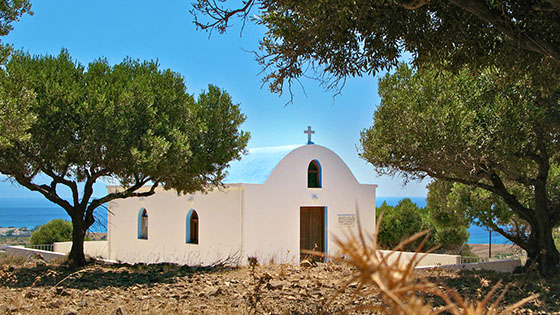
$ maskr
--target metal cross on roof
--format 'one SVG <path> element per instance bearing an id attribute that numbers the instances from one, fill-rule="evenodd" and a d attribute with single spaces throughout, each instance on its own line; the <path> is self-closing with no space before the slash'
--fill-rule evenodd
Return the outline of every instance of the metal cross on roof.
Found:
<path id="1" fill-rule="evenodd" d="M 307 144 L 314 144 L 311 140 L 311 135 L 316 133 L 312 130 L 310 125 L 309 127 L 308 125 L 307 130 L 304 130 L 304 134 L 307 134 L 308 136 L 308 140 Z"/>

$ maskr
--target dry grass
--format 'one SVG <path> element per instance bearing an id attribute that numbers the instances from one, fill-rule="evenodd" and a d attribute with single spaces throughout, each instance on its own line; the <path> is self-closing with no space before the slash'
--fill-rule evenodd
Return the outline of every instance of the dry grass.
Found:
<path id="1" fill-rule="evenodd" d="M 426 241 L 426 232 L 420 232 L 403 241 L 394 248 L 394 252 L 385 255 L 380 252 L 377 240 L 381 220 L 380 216 L 375 234 L 368 236 L 364 235 L 358 217 L 358 234 L 349 234 L 344 240 L 339 238 L 334 240 L 341 249 L 341 256 L 329 258 L 351 265 L 355 271 L 353 275 L 331 300 L 331 304 L 340 293 L 347 289 L 353 284 L 358 284 L 354 292 L 355 296 L 378 295 L 383 303 L 374 305 L 361 305 L 354 308 L 354 310 L 366 310 L 392 314 L 437 314 L 445 312 L 453 314 L 509 314 L 526 303 L 537 298 L 538 294 L 531 295 L 507 307 L 499 307 L 506 293 L 506 287 L 497 298 L 493 297 L 501 286 L 501 282 L 497 283 L 483 299 L 471 300 L 462 297 L 457 291 L 437 285 L 425 279 L 418 279 L 415 272 L 418 262 L 425 253 L 420 253 Z M 397 251 L 401 251 L 403 247 L 423 237 L 425 237 L 415 252 L 414 258 L 407 262 L 403 262 Z M 444 302 L 442 306 L 434 307 L 425 296 L 435 296 L 441 298 Z M 431 249 L 426 252 L 431 252 L 436 249 Z"/>
<path id="2" fill-rule="evenodd" d="M 359 272 L 345 262 L 319 263 L 313 267 L 302 267 L 291 264 L 279 265 L 259 265 L 254 268 L 198 268 L 165 264 L 145 265 L 90 265 L 78 272 L 59 266 L 29 261 L 23 265 L 15 266 L 0 265 L 0 314 L 60 314 L 73 313 L 88 315 L 117 313 L 119 308 L 126 314 L 318 314 L 357 314 L 372 313 L 372 305 L 381 313 L 394 313 L 382 299 L 382 293 L 371 284 L 365 286 L 357 293 L 358 282 L 346 283 Z M 524 305 L 515 313 L 532 314 L 548 314 L 560 311 L 560 277 L 545 279 L 525 274 L 503 274 L 486 271 L 453 271 L 442 269 L 416 271 L 416 281 L 443 284 L 437 288 L 447 293 L 447 287 L 456 289 L 464 300 L 481 301 L 499 281 L 510 287 L 501 304 L 513 304 L 535 293 L 540 293 L 539 298 Z M 415 303 L 419 307 L 423 305 L 425 312 L 441 312 L 446 304 L 441 297 L 428 293 L 418 292 L 410 297 L 419 299 L 411 302 L 401 298 L 405 303 Z M 500 295 L 497 291 L 485 306 L 487 310 Z M 428 310 L 428 303 L 434 306 L 432 310 Z"/>
<path id="3" fill-rule="evenodd" d="M 13 266 L 17 266 L 22 265 L 29 260 L 25 257 L 8 255 L 4 253 L 0 253 L 0 265 Z"/>

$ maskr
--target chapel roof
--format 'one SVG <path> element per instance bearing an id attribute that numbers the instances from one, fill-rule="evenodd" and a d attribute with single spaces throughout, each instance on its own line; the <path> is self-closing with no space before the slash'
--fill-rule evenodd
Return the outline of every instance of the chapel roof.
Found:
<path id="1" fill-rule="evenodd" d="M 283 158 L 289 153 L 302 145 L 286 145 L 282 146 L 265 147 L 248 149 L 248 154 L 243 156 L 241 160 L 237 161 L 232 161 L 228 170 L 228 174 L 224 181 L 227 184 L 241 183 L 258 184 L 264 184 L 274 169 Z"/>

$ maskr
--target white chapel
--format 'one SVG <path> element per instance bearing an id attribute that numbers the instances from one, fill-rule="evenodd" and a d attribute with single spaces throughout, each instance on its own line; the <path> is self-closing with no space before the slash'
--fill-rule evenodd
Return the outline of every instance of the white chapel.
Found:
<path id="1" fill-rule="evenodd" d="M 249 154 L 230 164 L 225 188 L 213 190 L 205 194 L 201 193 L 178 195 L 176 191 L 159 188 L 154 195 L 144 198 L 133 198 L 111 201 L 109 205 L 108 226 L 108 243 L 109 259 L 131 263 L 149 263 L 168 262 L 191 265 L 209 265 L 226 260 L 230 263 L 246 264 L 248 257 L 256 257 L 260 263 L 299 263 L 301 249 L 312 249 L 335 255 L 338 249 L 332 239 L 336 236 L 344 238 L 352 230 L 356 233 L 358 221 L 366 233 L 373 233 L 375 226 L 375 202 L 377 185 L 360 184 L 347 166 L 336 153 L 311 141 L 312 130 L 308 127 L 308 143 L 304 145 L 269 147 L 249 149 Z M 121 190 L 121 186 L 107 186 L 110 191 Z"/>

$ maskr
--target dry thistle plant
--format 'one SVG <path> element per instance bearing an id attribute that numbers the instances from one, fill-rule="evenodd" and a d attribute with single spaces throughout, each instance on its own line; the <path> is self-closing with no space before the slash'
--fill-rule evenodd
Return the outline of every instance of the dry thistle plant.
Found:
<path id="1" fill-rule="evenodd" d="M 332 298 L 327 307 L 343 292 L 352 284 L 356 282 L 357 286 L 353 293 L 354 296 L 377 295 L 381 298 L 382 304 L 378 305 L 364 305 L 352 308 L 352 310 L 366 310 L 394 314 L 438 314 L 444 312 L 455 314 L 507 314 L 534 299 L 539 295 L 532 295 L 500 311 L 498 307 L 506 293 L 507 287 L 492 304 L 488 306 L 490 300 L 501 284 L 497 283 L 482 301 L 469 301 L 462 298 L 456 291 L 448 289 L 442 290 L 435 284 L 426 280 L 418 279 L 415 274 L 415 269 L 422 258 L 437 248 L 433 248 L 424 253 L 420 253 L 427 239 L 427 231 L 417 233 L 402 241 L 389 253 L 380 252 L 377 238 L 382 218 L 382 214 L 378 221 L 375 232 L 370 236 L 366 236 L 361 227 L 359 216 L 357 218 L 358 231 L 357 235 L 351 232 L 343 240 L 335 237 L 334 241 L 340 248 L 340 256 L 330 257 L 329 259 L 342 262 L 355 268 L 354 274 Z M 416 250 L 411 260 L 404 261 L 400 252 L 407 245 L 423 237 L 425 237 Z M 426 294 L 438 296 L 444 301 L 445 305 L 436 308 L 424 298 Z M 314 252 L 320 255 L 325 254 Z"/>

